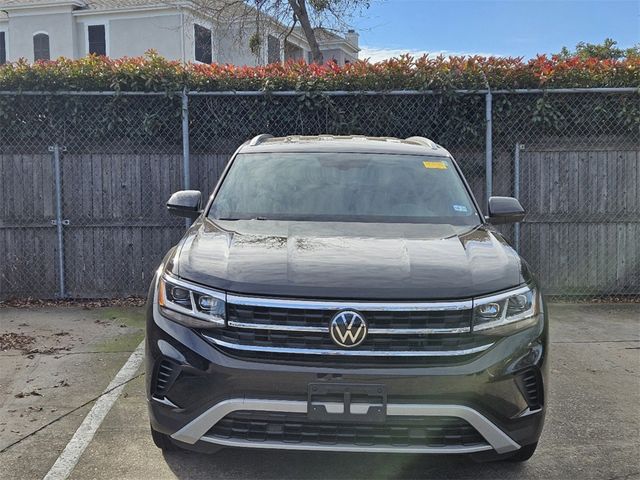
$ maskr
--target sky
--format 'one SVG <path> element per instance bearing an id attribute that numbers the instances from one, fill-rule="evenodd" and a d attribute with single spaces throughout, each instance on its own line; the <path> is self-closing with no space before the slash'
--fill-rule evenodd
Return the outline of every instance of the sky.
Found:
<path id="1" fill-rule="evenodd" d="M 530 58 L 539 53 L 557 53 L 564 45 L 572 48 L 580 41 L 598 43 L 609 37 L 617 41 L 619 46 L 628 47 L 640 42 L 640 0 L 500 0 L 371 0 L 371 7 L 350 21 L 360 34 L 361 58 L 369 58 L 374 61 L 409 52 L 415 54 L 427 53 L 500 55 Z"/>

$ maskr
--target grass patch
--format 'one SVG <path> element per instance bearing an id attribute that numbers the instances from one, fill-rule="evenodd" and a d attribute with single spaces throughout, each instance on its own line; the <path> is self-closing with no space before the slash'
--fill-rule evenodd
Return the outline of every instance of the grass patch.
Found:
<path id="1" fill-rule="evenodd" d="M 103 320 L 122 327 L 122 334 L 102 342 L 96 346 L 98 351 L 106 352 L 129 351 L 133 351 L 144 338 L 145 316 L 145 307 L 112 307 L 100 309 L 100 315 Z"/>
<path id="2" fill-rule="evenodd" d="M 123 334 L 111 339 L 102 342 L 96 346 L 96 350 L 100 352 L 112 352 L 133 351 L 144 338 L 144 331 L 140 330 L 135 332 Z"/>

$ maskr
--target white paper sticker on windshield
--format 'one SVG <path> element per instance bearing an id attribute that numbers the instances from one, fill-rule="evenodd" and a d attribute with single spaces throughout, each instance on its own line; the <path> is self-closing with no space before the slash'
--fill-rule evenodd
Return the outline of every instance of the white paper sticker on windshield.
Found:
<path id="1" fill-rule="evenodd" d="M 464 213 L 468 212 L 468 210 L 466 206 L 462 205 L 453 205 L 453 209 L 457 212 L 464 212 Z"/>

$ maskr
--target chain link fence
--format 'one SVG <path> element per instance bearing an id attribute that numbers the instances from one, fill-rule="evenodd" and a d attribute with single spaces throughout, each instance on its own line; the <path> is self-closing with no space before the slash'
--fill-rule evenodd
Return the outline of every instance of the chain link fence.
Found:
<path id="1" fill-rule="evenodd" d="M 153 271 L 165 253 L 184 233 L 184 221 L 168 216 L 164 204 L 172 192 L 188 187 L 210 194 L 230 156 L 241 143 L 261 132 L 276 135 L 355 134 L 398 137 L 425 136 L 443 145 L 455 156 L 481 205 L 491 195 L 517 196 L 529 214 L 520 225 L 501 227 L 501 231 L 532 266 L 548 294 L 570 298 L 590 296 L 640 296 L 640 158 L 640 96 L 635 89 L 580 89 L 551 91 L 435 92 L 278 92 L 148 93 L 82 92 L 56 93 L 0 92 L 0 249 L 4 257 L 0 265 L 0 299 L 19 297 L 54 298 L 102 298 L 145 294 Z"/>

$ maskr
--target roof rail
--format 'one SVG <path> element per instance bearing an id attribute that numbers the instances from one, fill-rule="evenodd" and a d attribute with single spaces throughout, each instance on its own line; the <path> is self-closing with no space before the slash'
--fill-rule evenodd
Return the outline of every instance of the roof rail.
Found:
<path id="1" fill-rule="evenodd" d="M 434 150 L 441 148 L 440 145 L 437 144 L 431 140 L 425 137 L 417 136 L 413 136 L 405 139 L 405 141 L 409 141 L 421 144 L 422 145 L 426 146 Z"/>
<path id="2" fill-rule="evenodd" d="M 249 146 L 256 146 L 263 142 L 264 141 L 270 138 L 273 138 L 273 135 L 269 134 L 260 134 L 254 137 L 253 137 L 249 143 Z"/>

